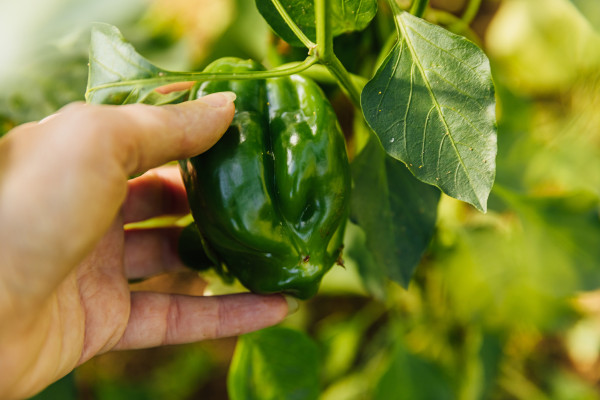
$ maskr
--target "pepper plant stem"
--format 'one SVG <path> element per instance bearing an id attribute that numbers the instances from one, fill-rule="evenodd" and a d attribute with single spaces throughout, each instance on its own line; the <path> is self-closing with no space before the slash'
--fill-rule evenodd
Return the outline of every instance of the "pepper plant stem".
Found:
<path id="1" fill-rule="evenodd" d="M 336 78 L 328 68 L 321 64 L 316 64 L 301 73 L 301 74 L 314 80 L 320 83 L 332 84 L 336 84 L 339 82 L 337 76 Z M 350 78 L 357 89 L 361 91 L 368 82 L 367 78 L 355 74 L 349 73 Z"/>
<path id="2" fill-rule="evenodd" d="M 337 79 L 341 86 L 345 91 L 354 105 L 359 108 L 361 103 L 360 98 L 360 91 L 356 85 L 349 72 L 345 68 L 339 59 L 335 55 L 327 62 L 322 62 L 328 69 Z"/>
<path id="3" fill-rule="evenodd" d="M 325 60 L 334 55 L 333 46 L 333 34 L 331 30 L 330 16 L 331 12 L 331 5 L 329 0 L 315 0 L 314 2 L 316 27 L 317 49 L 319 58 Z"/>
<path id="4" fill-rule="evenodd" d="M 330 21 L 331 9 L 331 0 L 315 0 L 314 2 L 316 27 L 317 49 L 316 53 L 319 60 L 332 74 L 337 80 L 355 106 L 360 108 L 360 91 L 353 81 L 351 76 L 341 62 L 334 53 L 333 44 L 333 34 Z"/>
<path id="5" fill-rule="evenodd" d="M 410 13 L 420 18 L 423 16 L 429 2 L 429 0 L 413 0 L 410 10 Z"/>
<path id="6" fill-rule="evenodd" d="M 398 18 L 397 18 L 399 14 L 400 14 L 404 11 L 397 5 L 396 0 L 388 0 L 388 4 L 389 4 L 392 11 L 394 23 L 398 39 L 399 41 L 401 33 L 401 28 L 399 24 Z"/>
<path id="7" fill-rule="evenodd" d="M 192 81 L 198 82 L 203 81 L 217 81 L 260 79 L 287 76 L 293 74 L 299 73 L 307 69 L 318 61 L 316 56 L 310 55 L 302 62 L 265 71 L 256 71 L 229 73 L 217 73 L 195 72 L 191 73 L 183 72 L 164 71 L 164 76 L 154 78 L 135 80 L 127 80 L 99 85 L 88 89 L 86 93 L 86 98 L 93 92 L 104 89 L 141 84 L 154 85 L 159 86 L 165 84 L 177 82 Z"/>
<path id="8" fill-rule="evenodd" d="M 461 17 L 461 19 L 466 26 L 470 25 L 473 20 L 476 16 L 480 8 L 482 0 L 469 0 L 469 1 L 465 10 Z"/>
<path id="9" fill-rule="evenodd" d="M 471 29 L 469 25 L 465 23 L 462 19 L 450 13 L 440 10 L 432 10 L 431 14 L 432 14 L 433 19 L 437 24 L 445 26 L 450 31 L 454 33 L 459 34 L 464 36 L 471 41 L 481 47 L 481 41 L 477 34 Z"/>

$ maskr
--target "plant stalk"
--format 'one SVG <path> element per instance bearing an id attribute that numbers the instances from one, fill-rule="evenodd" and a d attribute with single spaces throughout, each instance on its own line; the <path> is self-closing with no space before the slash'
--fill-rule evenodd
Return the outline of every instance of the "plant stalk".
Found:
<path id="1" fill-rule="evenodd" d="M 331 11 L 330 0 L 315 0 L 314 3 L 315 13 L 316 29 L 317 47 L 318 57 L 321 59 L 326 60 L 334 55 L 333 46 L 333 33 L 331 29 L 330 17 Z"/>
<path id="2" fill-rule="evenodd" d="M 410 10 L 411 14 L 417 17 L 422 18 L 427 7 L 429 2 L 429 0 L 413 0 Z"/>
<path id="3" fill-rule="evenodd" d="M 431 14 L 433 21 L 441 25 L 444 25 L 450 31 L 454 33 L 462 35 L 477 45 L 481 47 L 481 41 L 475 32 L 471 29 L 469 25 L 465 23 L 462 19 L 450 13 L 440 10 L 432 10 Z"/>
<path id="4" fill-rule="evenodd" d="M 307 57 L 304 61 L 265 71 L 256 71 L 229 73 L 179 72 L 164 71 L 164 76 L 160 76 L 156 78 L 133 80 L 114 82 L 96 86 L 88 89 L 86 93 L 86 97 L 95 91 L 104 89 L 142 84 L 159 86 L 165 84 L 177 82 L 192 81 L 198 82 L 203 81 L 241 80 L 258 79 L 264 79 L 276 77 L 286 76 L 299 73 L 307 69 L 313 65 L 318 61 L 316 56 L 312 55 Z"/>
<path id="5" fill-rule="evenodd" d="M 483 0 L 469 0 L 468 4 L 462 16 L 461 17 L 462 22 L 466 25 L 469 26 L 476 16 L 480 8 L 482 1 Z"/>
<path id="6" fill-rule="evenodd" d="M 397 34 L 399 40 L 401 33 L 401 29 L 399 24 L 398 17 L 404 10 L 401 9 L 396 2 L 396 0 L 388 0 L 388 3 L 392 12 L 394 18 L 393 18 Z"/>
<path id="7" fill-rule="evenodd" d="M 353 80 L 351 75 L 345 68 L 339 59 L 335 55 L 327 62 L 322 62 L 327 68 L 337 79 L 342 88 L 346 93 L 352 102 L 357 108 L 361 108 L 361 96 L 360 91 Z"/>
<path id="8" fill-rule="evenodd" d="M 336 84 L 340 81 L 332 73 L 328 68 L 321 64 L 316 64 L 301 73 L 301 75 L 305 76 L 314 80 L 321 83 L 330 84 Z M 362 76 L 357 75 L 349 73 L 350 78 L 357 89 L 361 91 L 368 82 L 368 79 Z"/>
<path id="9" fill-rule="evenodd" d="M 331 0 L 314 0 L 316 26 L 317 50 L 316 54 L 321 64 L 325 66 L 337 80 L 352 102 L 358 108 L 360 108 L 360 91 L 353 80 L 350 73 L 346 69 L 334 53 L 333 42 L 333 34 L 330 21 L 331 7 Z"/>

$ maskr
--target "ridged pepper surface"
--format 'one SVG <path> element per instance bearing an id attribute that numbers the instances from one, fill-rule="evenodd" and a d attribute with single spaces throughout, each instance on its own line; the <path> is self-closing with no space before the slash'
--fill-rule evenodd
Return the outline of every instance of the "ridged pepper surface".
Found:
<path id="1" fill-rule="evenodd" d="M 201 84 L 193 96 L 198 97 L 221 91 L 232 91 L 237 94 L 235 115 L 232 124 L 219 142 L 205 153 L 180 163 L 193 217 L 203 238 L 207 253 L 223 265 L 247 288 L 256 293 L 284 292 L 300 298 L 309 298 L 317 292 L 322 277 L 341 256 L 343 235 L 348 211 L 350 180 L 344 139 L 332 107 L 318 86 L 310 80 L 295 75 L 289 77 L 255 80 L 213 81 Z M 204 71 L 229 73 L 262 70 L 261 65 L 249 60 L 223 58 L 209 65 Z"/>

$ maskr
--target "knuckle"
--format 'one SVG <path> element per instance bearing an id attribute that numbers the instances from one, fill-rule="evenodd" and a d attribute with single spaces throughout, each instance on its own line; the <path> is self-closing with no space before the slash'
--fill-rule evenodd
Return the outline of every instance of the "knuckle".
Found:
<path id="1" fill-rule="evenodd" d="M 178 297 L 174 296 L 169 296 L 169 303 L 166 309 L 167 309 L 165 317 L 166 321 L 162 340 L 161 345 L 167 345 L 176 342 L 180 328 L 179 326 L 181 322 L 181 306 Z"/>

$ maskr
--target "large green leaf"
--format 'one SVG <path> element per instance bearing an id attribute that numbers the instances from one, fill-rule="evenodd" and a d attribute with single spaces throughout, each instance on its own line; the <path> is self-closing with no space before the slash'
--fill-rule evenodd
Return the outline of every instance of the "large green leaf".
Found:
<path id="1" fill-rule="evenodd" d="M 244 335 L 240 337 L 230 367 L 228 379 L 228 389 L 229 397 L 233 400 L 301 400 L 317 399 L 319 391 L 319 362 L 317 345 L 307 336 L 301 332 L 287 328 L 273 327 Z"/>
<path id="2" fill-rule="evenodd" d="M 360 279 L 362 287 L 374 298 L 380 300 L 384 300 L 387 296 L 387 270 L 383 264 L 377 262 L 372 252 L 367 245 L 367 237 L 363 229 L 351 221 L 347 222 L 344 240 L 344 249 L 343 254 L 344 264 L 354 263 Z"/>
<path id="3" fill-rule="evenodd" d="M 174 74 L 157 67 L 136 52 L 133 46 L 125 40 L 117 28 L 108 24 L 96 24 L 92 30 L 89 57 L 89 71 L 86 98 L 89 103 L 104 104 L 125 104 L 138 103 L 161 104 L 172 102 L 182 95 L 179 91 L 168 95 L 161 95 L 153 90 L 165 84 L 161 78 Z"/>
<path id="4" fill-rule="evenodd" d="M 377 0 L 327 0 L 331 2 L 331 17 L 330 21 L 333 35 L 337 36 L 343 33 L 362 30 L 369 24 L 377 12 Z M 292 19 L 310 40 L 316 41 L 314 0 L 280 0 L 281 4 Z M 302 42 L 298 39 L 282 18 L 271 0 L 256 0 L 256 5 L 261 14 L 278 36 L 293 46 L 303 46 Z"/>
<path id="5" fill-rule="evenodd" d="M 491 77 L 489 62 L 482 50 L 466 39 L 404 12 L 399 12 L 396 17 L 400 39 L 370 82 L 364 88 L 361 101 L 365 118 L 373 130 L 378 134 L 385 149 L 393 157 L 404 162 L 415 176 L 424 182 L 438 187 L 448 195 L 470 203 L 480 210 L 485 211 L 487 207 L 487 199 L 495 178 L 496 139 L 494 86 Z"/>
<path id="6" fill-rule="evenodd" d="M 366 264 L 381 270 L 385 276 L 407 286 L 413 273 L 429 243 L 434 231 L 437 212 L 437 206 L 440 196 L 439 190 L 416 180 L 402 163 L 387 155 L 374 134 L 365 147 L 352 163 L 351 168 L 354 184 L 351 201 L 351 216 L 366 233 L 366 243 L 376 262 Z M 382 272 L 365 271 L 361 268 L 361 274 L 371 280 Z"/>

